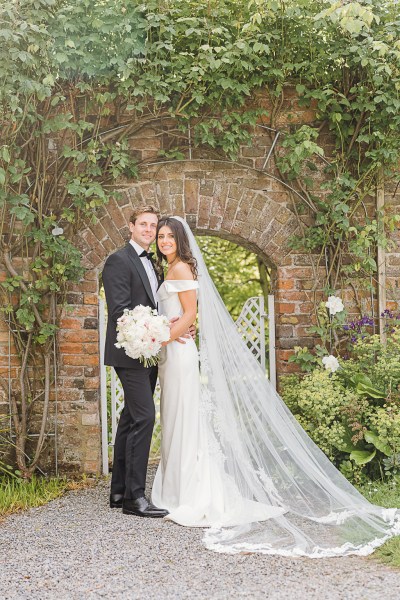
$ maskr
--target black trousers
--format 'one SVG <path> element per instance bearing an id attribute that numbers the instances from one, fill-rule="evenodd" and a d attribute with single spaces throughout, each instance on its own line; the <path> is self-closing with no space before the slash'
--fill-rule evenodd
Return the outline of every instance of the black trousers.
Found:
<path id="1" fill-rule="evenodd" d="M 119 420 L 114 447 L 114 459 L 112 472 L 111 489 L 111 494 L 123 494 L 126 499 L 134 499 L 144 496 L 148 461 L 151 442 L 155 419 L 155 409 L 153 397 L 157 379 L 157 367 L 146 368 L 142 367 L 134 368 L 114 367 L 124 389 L 124 407 Z"/>

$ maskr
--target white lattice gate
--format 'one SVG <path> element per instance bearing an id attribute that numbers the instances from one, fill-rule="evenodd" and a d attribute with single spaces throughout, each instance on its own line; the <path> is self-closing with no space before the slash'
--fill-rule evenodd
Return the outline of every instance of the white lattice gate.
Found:
<path id="1" fill-rule="evenodd" d="M 236 322 L 238 330 L 243 336 L 248 346 L 260 363 L 262 368 L 266 371 L 266 363 L 265 318 L 269 321 L 268 334 L 268 375 L 272 384 L 276 387 L 275 338 L 274 303 L 274 295 L 268 295 L 268 312 L 265 312 L 264 297 L 252 297 L 247 300 Z M 119 380 L 113 368 L 105 367 L 103 363 L 106 325 L 105 299 L 99 298 L 99 304 L 101 379 L 101 410 L 102 432 L 102 466 L 104 475 L 109 473 L 110 450 L 112 454 L 119 416 L 124 406 L 123 390 Z M 156 420 L 150 452 L 150 458 L 156 458 L 159 454 L 161 439 L 160 414 L 160 388 L 158 382 L 154 397 L 156 411 Z"/>

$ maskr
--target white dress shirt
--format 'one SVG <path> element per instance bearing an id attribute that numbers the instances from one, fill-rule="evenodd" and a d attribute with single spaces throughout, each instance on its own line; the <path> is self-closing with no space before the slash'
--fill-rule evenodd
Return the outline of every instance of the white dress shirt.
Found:
<path id="1" fill-rule="evenodd" d="M 146 257 L 140 257 L 140 254 L 145 250 L 141 246 L 131 239 L 130 238 L 130 243 L 133 247 L 139 256 L 148 277 L 151 288 L 156 305 L 157 307 L 158 300 L 157 296 L 158 282 L 157 277 L 152 264 L 150 260 Z"/>

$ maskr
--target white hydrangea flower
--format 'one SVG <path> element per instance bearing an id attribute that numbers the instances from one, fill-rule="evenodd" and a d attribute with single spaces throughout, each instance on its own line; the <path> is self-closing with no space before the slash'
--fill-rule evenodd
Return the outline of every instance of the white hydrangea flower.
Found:
<path id="1" fill-rule="evenodd" d="M 329 370 L 333 373 L 339 369 L 340 365 L 338 360 L 335 356 L 331 355 L 322 358 L 322 362 L 325 367 L 326 370 Z"/>
<path id="2" fill-rule="evenodd" d="M 328 300 L 325 304 L 325 305 L 329 310 L 330 315 L 334 315 L 343 311 L 344 309 L 344 305 L 342 301 L 339 297 L 335 296 L 330 296 L 329 295 Z"/>

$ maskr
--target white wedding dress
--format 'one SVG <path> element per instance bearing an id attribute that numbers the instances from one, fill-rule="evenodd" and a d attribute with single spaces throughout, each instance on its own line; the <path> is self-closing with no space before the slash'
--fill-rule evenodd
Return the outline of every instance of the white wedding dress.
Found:
<path id="1" fill-rule="evenodd" d="M 195 239 L 187 223 L 179 217 L 174 217 L 182 223 L 189 239 L 191 250 L 198 263 L 198 281 L 165 281 L 159 289 L 160 311 L 169 317 L 182 315 L 178 292 L 196 288 L 198 293 L 199 355 L 193 339 L 184 345 L 174 342 L 164 347 L 160 364 L 162 445 L 160 462 L 153 486 L 152 500 L 156 505 L 169 510 L 168 518 L 182 525 L 207 527 L 203 540 L 207 548 L 220 552 L 256 552 L 286 556 L 331 557 L 352 554 L 367 555 L 392 536 L 400 534 L 400 511 L 395 508 L 387 509 L 370 504 L 334 466 L 303 430 L 269 382 L 257 361 L 238 332 L 212 281 Z"/>
<path id="2" fill-rule="evenodd" d="M 241 497 L 233 479 L 225 473 L 223 463 L 210 451 L 215 440 L 209 440 L 210 433 L 206 425 L 206 414 L 200 410 L 200 381 L 197 346 L 191 337 L 183 344 L 176 342 L 171 343 L 162 349 L 159 365 L 159 374 L 161 389 L 161 428 L 162 434 L 161 459 L 155 478 L 152 491 L 152 502 L 157 506 L 167 509 L 170 513 L 167 518 L 185 526 L 198 527 L 221 525 L 237 525 L 278 516 L 285 511 L 281 508 L 254 502 Z M 166 280 L 158 290 L 159 312 L 170 319 L 183 314 L 178 292 L 199 288 L 197 281 L 170 281 Z"/>

